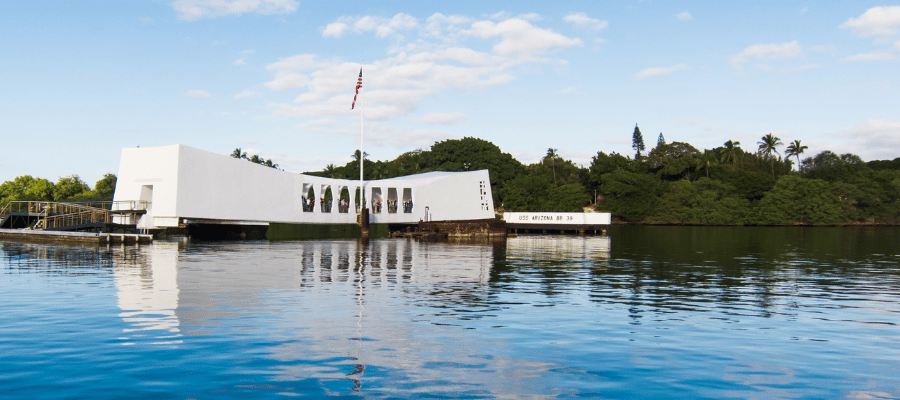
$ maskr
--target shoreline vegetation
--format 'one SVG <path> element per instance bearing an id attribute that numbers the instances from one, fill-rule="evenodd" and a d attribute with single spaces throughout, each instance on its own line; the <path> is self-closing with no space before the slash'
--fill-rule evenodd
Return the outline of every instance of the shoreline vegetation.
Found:
<path id="1" fill-rule="evenodd" d="M 798 139 L 786 144 L 772 134 L 763 135 L 753 151 L 745 151 L 739 142 L 730 140 L 718 147 L 701 151 L 685 142 L 667 142 L 661 132 L 655 146 L 647 152 L 640 129 L 636 124 L 632 138 L 635 156 L 598 151 L 589 166 L 580 166 L 561 157 L 552 147 L 538 163 L 524 165 L 489 141 L 471 137 L 436 142 L 429 150 L 421 149 L 405 153 L 390 161 L 372 161 L 365 157 L 365 179 L 383 179 L 431 171 L 489 170 L 496 211 L 540 212 L 545 211 L 570 212 L 592 211 L 613 213 L 613 224 L 724 226 L 900 226 L 900 158 L 865 162 L 853 153 L 838 154 L 826 150 L 814 156 L 802 158 L 807 148 Z M 358 179 L 360 157 L 358 150 L 345 166 L 328 165 L 321 171 L 305 172 L 310 175 L 346 179 Z"/>
<path id="2" fill-rule="evenodd" d="M 837 154 L 827 150 L 814 156 L 801 159 L 807 148 L 798 139 L 786 144 L 771 134 L 763 136 L 752 152 L 743 150 L 740 142 L 730 140 L 718 147 L 701 151 L 685 142 L 667 142 L 661 132 L 655 146 L 647 152 L 637 124 L 632 135 L 634 157 L 598 151 L 588 166 L 578 165 L 561 157 L 552 147 L 538 163 L 525 165 L 487 140 L 470 137 L 436 142 L 429 150 L 420 149 L 404 153 L 390 161 L 372 161 L 357 151 L 345 166 L 328 165 L 322 170 L 304 174 L 340 179 L 358 179 L 360 157 L 365 161 L 365 180 L 385 179 L 433 171 L 489 170 L 496 212 L 573 212 L 592 211 L 613 213 L 613 224 L 727 226 L 900 226 L 900 158 L 865 162 L 853 153 Z M 56 184 L 44 179 L 24 175 L 0 185 L 0 208 L 15 200 L 72 201 L 112 200 L 116 176 L 108 174 L 91 189 L 76 175 L 60 178 Z M 278 164 L 260 158 L 257 162 L 275 168 Z M 231 157 L 247 158 L 239 148 Z"/>

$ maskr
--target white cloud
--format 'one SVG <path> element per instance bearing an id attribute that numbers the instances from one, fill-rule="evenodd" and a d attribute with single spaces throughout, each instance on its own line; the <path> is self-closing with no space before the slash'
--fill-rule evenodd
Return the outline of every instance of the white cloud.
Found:
<path id="1" fill-rule="evenodd" d="M 312 54 L 302 54 L 280 59 L 266 67 L 274 76 L 265 86 L 273 90 L 300 89 L 293 102 L 268 104 L 274 116 L 323 118 L 339 115 L 350 115 L 364 108 L 367 121 L 387 120 L 404 116 L 416 110 L 422 100 L 448 90 L 478 91 L 496 85 L 503 85 L 513 81 L 521 70 L 533 70 L 536 65 L 547 64 L 557 68 L 567 65 L 566 61 L 548 54 L 568 47 L 581 45 L 581 41 L 537 26 L 518 17 L 498 21 L 478 20 L 464 16 L 435 13 L 422 23 L 405 14 L 398 14 L 391 19 L 368 16 L 340 17 L 334 23 L 346 24 L 345 34 L 367 32 L 376 36 L 392 35 L 393 41 L 385 58 L 367 62 L 364 67 L 364 86 L 356 110 L 350 111 L 359 64 L 334 58 L 324 59 Z M 434 113 L 421 118 L 422 123 L 452 123 L 465 116 L 461 114 Z"/>
<path id="2" fill-rule="evenodd" d="M 322 33 L 323 37 L 341 38 L 349 31 L 359 34 L 360 33 L 374 31 L 377 38 L 386 38 L 391 37 L 402 39 L 403 37 L 401 33 L 415 28 L 419 27 L 419 23 L 417 19 L 408 14 L 403 13 L 399 13 L 390 18 L 369 16 L 357 17 L 341 17 L 334 22 L 327 24 Z"/>
<path id="3" fill-rule="evenodd" d="M 469 34 L 485 39 L 499 36 L 502 40 L 493 47 L 494 52 L 502 56 L 507 56 L 517 58 L 530 58 L 535 55 L 549 52 L 568 47 L 582 45 L 581 39 L 571 38 L 546 29 L 535 27 L 528 22 L 517 18 L 513 18 L 497 23 L 490 21 L 479 21 L 472 24 Z"/>
<path id="4" fill-rule="evenodd" d="M 850 56 L 843 59 L 843 61 L 852 62 L 869 62 L 892 61 L 898 59 L 894 54 L 886 52 L 874 52 L 872 53 L 863 53 Z"/>
<path id="5" fill-rule="evenodd" d="M 272 14 L 281 13 L 291 13 L 296 11 L 300 3 L 295 0 L 175 0 L 170 3 L 171 7 L 175 10 L 179 19 L 191 21 L 197 20 L 203 18 L 212 18 L 230 15 L 238 15 L 246 13 Z"/>
<path id="6" fill-rule="evenodd" d="M 151 25 L 155 23 L 155 22 L 152 18 L 148 17 L 140 17 L 139 19 L 143 25 Z"/>
<path id="7" fill-rule="evenodd" d="M 896 34 L 900 25 L 900 6 L 878 6 L 869 9 L 858 18 L 850 18 L 839 28 L 852 30 L 856 34 L 861 37 L 884 36 L 888 36 Z"/>
<path id="8" fill-rule="evenodd" d="M 634 80 L 641 80 L 646 79 L 652 77 L 659 77 L 671 75 L 672 73 L 677 72 L 691 70 L 692 68 L 685 64 L 679 64 L 669 67 L 658 67 L 648 68 L 641 71 L 635 75 Z"/>
<path id="9" fill-rule="evenodd" d="M 328 24 L 322 33 L 322 37 L 326 37 L 341 38 L 345 34 L 349 27 L 348 24 L 341 22 L 335 22 Z"/>
<path id="10" fill-rule="evenodd" d="M 566 22 L 572 23 L 577 26 L 583 28 L 594 30 L 600 30 L 608 27 L 608 21 L 596 19 L 588 17 L 586 13 L 582 12 L 577 13 L 572 13 L 562 18 Z"/>
<path id="11" fill-rule="evenodd" d="M 445 38 L 461 31 L 461 27 L 471 23 L 473 19 L 465 16 L 455 15 L 447 16 L 440 13 L 436 13 L 426 19 L 424 30 L 426 35 Z"/>
<path id="12" fill-rule="evenodd" d="M 243 58 L 241 58 L 234 61 L 233 64 L 234 65 L 242 66 L 247 65 L 247 63 L 245 59 Z"/>
<path id="13" fill-rule="evenodd" d="M 211 96 L 209 93 L 203 90 L 199 90 L 195 89 L 196 90 L 191 90 L 187 91 L 184 95 L 185 97 L 196 98 L 210 98 Z"/>
<path id="14" fill-rule="evenodd" d="M 236 94 L 232 97 L 235 99 L 239 99 L 254 96 L 258 93 L 254 91 L 249 89 L 246 89 Z"/>
<path id="15" fill-rule="evenodd" d="M 769 60 L 798 57 L 801 53 L 799 42 L 795 41 L 778 44 L 774 43 L 768 44 L 757 44 L 749 46 L 736 55 L 732 56 L 731 61 L 733 68 L 741 70 L 747 62 L 759 62 L 758 67 L 762 69 L 768 69 L 771 67 L 762 62 Z"/>
<path id="16" fill-rule="evenodd" d="M 679 20 L 683 21 L 687 21 L 692 20 L 693 17 L 692 16 L 688 11 L 684 11 L 684 12 L 677 14 L 676 16 Z"/>
<path id="17" fill-rule="evenodd" d="M 564 95 L 571 95 L 576 93 L 576 91 L 575 87 L 571 87 L 571 86 L 559 90 L 558 93 Z"/>
<path id="18" fill-rule="evenodd" d="M 458 123 L 466 120 L 468 118 L 465 114 L 457 112 L 452 112 L 448 113 L 429 113 L 424 115 L 417 120 L 422 123 L 435 124 L 449 125 Z"/>
<path id="19" fill-rule="evenodd" d="M 865 159 L 873 160 L 876 159 L 893 159 L 897 157 L 896 149 L 900 148 L 900 120 L 894 121 L 879 119 L 872 119 L 860 124 L 845 135 L 847 140 L 851 141 L 850 150 Z"/>

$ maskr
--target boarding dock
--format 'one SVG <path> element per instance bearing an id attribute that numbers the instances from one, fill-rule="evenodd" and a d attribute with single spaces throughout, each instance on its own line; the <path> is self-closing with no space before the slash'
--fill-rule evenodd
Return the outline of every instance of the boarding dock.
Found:
<path id="1" fill-rule="evenodd" d="M 611 223 L 611 213 L 578 213 L 556 212 L 505 212 L 503 218 L 506 223 L 508 232 L 513 234 L 522 233 L 554 233 L 603 234 L 607 232 Z"/>

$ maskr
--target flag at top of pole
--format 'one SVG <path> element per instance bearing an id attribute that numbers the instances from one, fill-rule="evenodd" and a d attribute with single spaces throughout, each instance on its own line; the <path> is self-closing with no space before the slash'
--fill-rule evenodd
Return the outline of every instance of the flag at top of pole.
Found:
<path id="1" fill-rule="evenodd" d="M 361 67 L 356 87 L 356 92 L 354 96 L 353 102 L 350 109 L 354 109 L 357 98 L 359 91 L 362 86 L 362 67 Z"/>

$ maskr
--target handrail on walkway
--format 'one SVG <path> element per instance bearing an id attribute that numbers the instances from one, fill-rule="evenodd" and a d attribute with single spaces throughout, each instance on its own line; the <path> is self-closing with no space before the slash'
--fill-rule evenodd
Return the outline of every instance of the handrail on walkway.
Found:
<path id="1" fill-rule="evenodd" d="M 34 214 L 43 220 L 41 226 L 45 229 L 55 228 L 92 223 L 112 223 L 112 214 L 145 211 L 149 208 L 149 201 L 131 201 L 70 202 L 32 201 L 10 201 L 0 212 L 0 221 L 13 212 Z"/>

